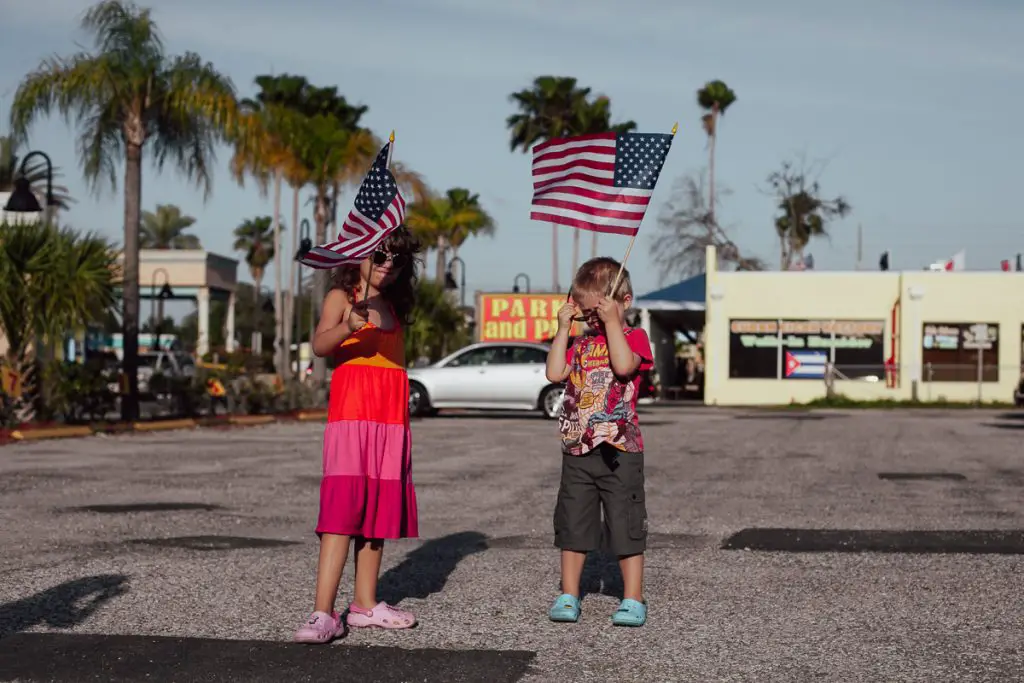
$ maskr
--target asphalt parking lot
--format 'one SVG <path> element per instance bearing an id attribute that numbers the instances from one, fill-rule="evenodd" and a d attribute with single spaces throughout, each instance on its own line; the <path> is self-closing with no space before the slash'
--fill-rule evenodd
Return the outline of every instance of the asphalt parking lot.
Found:
<path id="1" fill-rule="evenodd" d="M 588 681 L 1012 681 L 1024 666 L 1024 414 L 986 411 L 754 411 L 672 407 L 643 411 L 651 531 L 647 588 L 650 616 L 644 629 L 614 629 L 609 622 L 622 582 L 612 561 L 596 555 L 587 562 L 583 619 L 576 625 L 550 624 L 545 612 L 558 591 L 558 558 L 551 544 L 551 519 L 560 462 L 554 424 L 521 416 L 444 416 L 414 422 L 414 461 L 422 539 L 394 543 L 387 549 L 380 597 L 417 612 L 421 626 L 408 632 L 356 632 L 326 648 L 286 642 L 311 607 L 317 545 L 313 530 L 317 503 L 321 425 L 296 424 L 29 443 L 0 448 L 0 680 L 191 681 Z M 348 600 L 351 575 L 346 573 L 341 603 Z"/>

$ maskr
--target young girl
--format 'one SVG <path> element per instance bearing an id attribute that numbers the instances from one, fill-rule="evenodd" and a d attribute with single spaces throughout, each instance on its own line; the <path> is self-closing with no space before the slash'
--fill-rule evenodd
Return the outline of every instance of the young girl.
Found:
<path id="1" fill-rule="evenodd" d="M 411 474 L 408 393 L 402 325 L 407 323 L 412 308 L 416 275 L 413 257 L 420 247 L 404 227 L 399 227 L 361 264 L 339 268 L 324 303 L 312 346 L 318 356 L 334 355 L 338 363 L 331 380 L 328 419 L 324 439 L 319 518 L 316 529 L 320 543 L 314 612 L 295 634 L 296 642 L 327 643 L 345 632 L 340 616 L 334 609 L 342 573 L 350 548 L 354 544 L 355 594 L 345 621 L 351 627 L 409 628 L 417 623 L 414 615 L 377 600 L 376 592 L 384 539 L 418 537 L 416 500 Z"/>

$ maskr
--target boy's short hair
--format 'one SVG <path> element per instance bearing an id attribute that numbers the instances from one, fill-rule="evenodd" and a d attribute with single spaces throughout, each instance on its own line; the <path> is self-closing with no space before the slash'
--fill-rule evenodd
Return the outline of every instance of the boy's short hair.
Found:
<path id="1" fill-rule="evenodd" d="M 596 257 L 585 262 L 576 273 L 572 283 L 571 293 L 594 293 L 603 296 L 607 296 L 621 266 L 621 262 L 609 257 Z M 623 268 L 614 298 L 621 303 L 628 296 L 632 297 L 633 293 L 629 271 Z"/>

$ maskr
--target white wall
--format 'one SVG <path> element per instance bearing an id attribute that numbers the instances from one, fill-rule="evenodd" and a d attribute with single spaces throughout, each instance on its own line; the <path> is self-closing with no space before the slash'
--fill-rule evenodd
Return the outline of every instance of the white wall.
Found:
<path id="1" fill-rule="evenodd" d="M 899 370 L 897 386 L 886 386 L 883 372 L 878 373 L 883 381 L 837 380 L 836 392 L 857 400 L 910 399 L 915 381 L 924 379 L 922 362 L 923 324 L 928 323 L 986 323 L 998 325 L 998 381 L 981 383 L 982 401 L 1010 401 L 1020 377 L 1024 315 L 1024 273 L 986 272 L 771 272 L 751 273 L 717 272 L 714 250 L 709 248 L 707 282 L 705 403 L 723 405 L 743 405 L 801 403 L 825 396 L 824 380 L 730 378 L 730 320 L 791 320 L 884 321 L 884 357 L 888 359 L 894 347 Z M 974 401 L 979 399 L 979 385 L 976 381 L 948 382 L 919 382 L 918 397 L 922 400 Z M 899 302 L 895 327 L 892 323 L 893 308 Z"/>

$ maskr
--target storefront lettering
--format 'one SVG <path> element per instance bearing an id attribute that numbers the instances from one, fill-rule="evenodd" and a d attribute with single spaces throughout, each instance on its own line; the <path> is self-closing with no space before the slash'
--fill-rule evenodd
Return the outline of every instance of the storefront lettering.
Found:
<path id="1" fill-rule="evenodd" d="M 479 317 L 477 323 L 480 341 L 515 341 L 540 342 L 552 338 L 558 330 L 557 312 L 566 300 L 565 294 L 480 294 Z M 574 335 L 580 332 L 578 325 L 574 325 Z"/>
<path id="2" fill-rule="evenodd" d="M 729 364 L 729 377 L 739 379 L 780 379 L 786 376 L 783 351 L 817 350 L 847 378 L 876 378 L 884 369 L 884 344 L 885 322 L 881 320 L 831 320 L 735 319 L 730 321 Z"/>
<path id="3" fill-rule="evenodd" d="M 781 345 L 787 348 L 817 348 L 821 349 L 836 348 L 846 348 L 865 349 L 870 348 L 874 342 L 871 338 L 857 337 L 825 337 L 818 335 L 796 336 L 788 336 L 781 339 L 776 335 L 740 335 L 741 344 L 745 347 L 751 348 L 776 347 Z"/>

